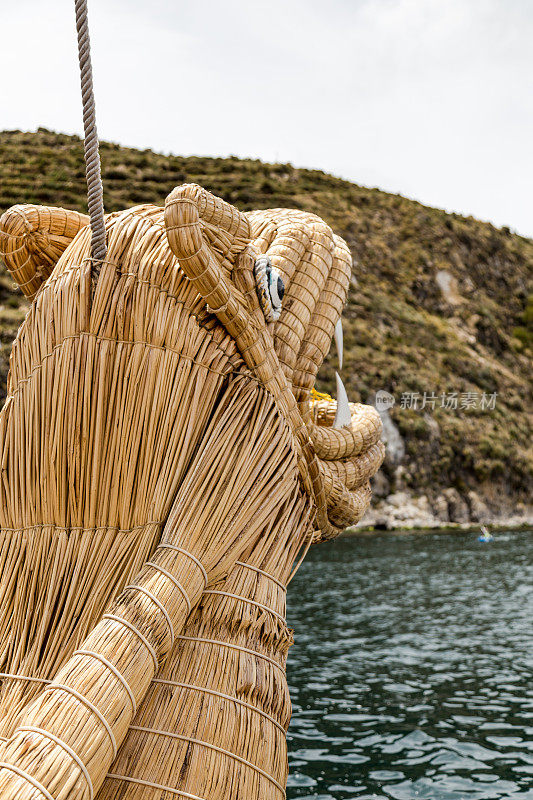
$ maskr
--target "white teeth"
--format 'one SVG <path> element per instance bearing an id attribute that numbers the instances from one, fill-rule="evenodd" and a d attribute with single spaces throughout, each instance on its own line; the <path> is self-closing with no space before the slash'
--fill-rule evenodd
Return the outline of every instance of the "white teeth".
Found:
<path id="1" fill-rule="evenodd" d="M 339 370 L 341 370 L 343 365 L 343 337 L 342 320 L 343 319 L 339 318 L 335 326 L 334 333 L 334 337 L 336 345 L 338 357 L 339 366 Z"/>
<path id="2" fill-rule="evenodd" d="M 343 383 L 338 372 L 336 372 L 336 384 L 337 406 L 335 418 L 333 424 L 333 429 L 339 429 L 351 425 L 351 414 L 347 394 Z M 343 336 L 342 321 L 340 317 L 334 327 L 334 337 L 338 356 L 339 370 L 343 367 Z"/>
<path id="3" fill-rule="evenodd" d="M 332 426 L 334 429 L 338 429 L 349 426 L 351 423 L 351 414 L 347 394 L 342 381 L 338 373 L 336 371 L 337 406 L 335 418 Z"/>
<path id="4" fill-rule="evenodd" d="M 278 282 L 280 278 L 278 270 L 273 267 L 269 277 L 269 292 L 274 312 L 281 311 L 282 301 L 279 295 L 278 290 Z"/>
<path id="5" fill-rule="evenodd" d="M 277 279 L 273 279 L 269 287 L 270 297 L 274 309 L 280 308 L 281 304 L 277 290 Z"/>

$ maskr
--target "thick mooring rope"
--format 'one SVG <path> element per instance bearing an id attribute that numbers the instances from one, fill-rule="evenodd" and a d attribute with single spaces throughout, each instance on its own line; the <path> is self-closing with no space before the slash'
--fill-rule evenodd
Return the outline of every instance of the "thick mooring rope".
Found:
<path id="1" fill-rule="evenodd" d="M 95 101 L 94 97 L 87 6 L 87 0 L 75 0 L 75 8 L 83 111 L 84 133 L 84 149 L 88 195 L 88 209 L 92 234 L 91 243 L 91 255 L 93 260 L 91 272 L 91 281 L 94 288 L 101 268 L 101 263 L 106 255 L 106 246 L 103 197 L 103 190 L 95 111 Z"/>

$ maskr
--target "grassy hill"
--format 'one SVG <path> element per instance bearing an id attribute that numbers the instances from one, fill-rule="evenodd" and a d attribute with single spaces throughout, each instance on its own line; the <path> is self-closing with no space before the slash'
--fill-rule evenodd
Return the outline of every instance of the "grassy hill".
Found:
<path id="1" fill-rule="evenodd" d="M 172 187 L 183 182 L 195 181 L 244 210 L 280 206 L 304 208 L 322 216 L 348 241 L 355 259 L 354 277 L 344 318 L 345 342 L 345 381 L 350 399 L 369 401 L 379 388 L 391 392 L 397 401 L 390 414 L 405 443 L 403 465 L 387 463 L 388 492 L 400 486 L 433 496 L 445 487 L 454 487 L 463 495 L 472 488 L 493 503 L 511 507 L 531 496 L 533 477 L 531 390 L 533 331 L 533 241 L 479 221 L 429 208 L 400 196 L 358 186 L 318 171 L 298 169 L 289 164 L 266 164 L 256 160 L 168 156 L 101 143 L 106 210 L 112 211 L 145 201 L 161 204 Z M 36 133 L 0 132 L 0 213 L 15 202 L 35 202 L 86 210 L 82 148 L 80 139 L 39 129 Z M 0 392 L 4 394 L 10 344 L 27 307 L 24 299 L 0 265 Z M 324 365 L 319 389 L 333 389 L 333 365 Z M 458 409 L 441 408 L 441 394 L 458 393 Z M 420 396 L 417 409 L 401 407 L 401 397 L 414 393 Z M 497 395 L 494 409 L 480 409 L 482 394 Z M 475 392 L 476 408 L 461 408 L 462 394 Z M 423 393 L 437 397 L 421 409 Z"/>

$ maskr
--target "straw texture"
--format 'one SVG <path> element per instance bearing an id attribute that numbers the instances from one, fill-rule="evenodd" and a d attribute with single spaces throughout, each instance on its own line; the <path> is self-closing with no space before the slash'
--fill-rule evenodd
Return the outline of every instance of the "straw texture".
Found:
<path id="1" fill-rule="evenodd" d="M 166 787 L 168 797 L 181 793 L 214 800 L 229 798 L 283 798 L 287 775 L 286 729 L 290 718 L 290 702 L 285 674 L 285 662 L 292 635 L 285 625 L 285 584 L 289 576 L 289 570 L 308 529 L 310 513 L 309 498 L 298 493 L 279 506 L 267 521 L 258 543 L 233 570 L 227 580 L 210 587 L 189 619 L 166 664 L 154 680 L 98 796 L 105 799 L 157 797 L 159 792 L 141 782 L 146 781 Z"/>
<path id="2" fill-rule="evenodd" d="M 5 212 L 0 221 L 0 254 L 7 265 L 14 279 L 28 299 L 32 300 L 42 283 L 48 276 L 64 251 L 82 227 L 86 226 L 89 221 L 88 216 L 75 211 L 34 205 L 16 205 Z"/>
<path id="3" fill-rule="evenodd" d="M 86 219 L 61 210 L 22 206 L 0 219 L 0 249 L 15 278 L 38 294 L 13 346 L 7 403 L 0 414 L 2 566 L 0 634 L 2 672 L 36 679 L 5 678 L 0 696 L 0 734 L 8 739 L 0 754 L 0 796 L 62 800 L 93 797 L 278 797 L 286 782 L 286 757 L 282 733 L 290 715 L 283 669 L 290 636 L 283 622 L 284 587 L 299 551 L 314 539 L 331 537 L 361 516 L 369 502 L 368 480 L 383 460 L 379 418 L 372 408 L 354 406 L 350 428 L 333 430 L 334 402 L 312 401 L 311 390 L 344 303 L 352 264 L 347 247 L 315 216 L 283 209 L 244 215 L 198 186 L 176 188 L 163 209 L 145 205 L 106 218 L 108 252 L 90 304 L 90 235 Z M 258 301 L 253 267 L 258 254 L 267 254 L 285 279 L 286 292 L 280 319 L 267 324 Z"/>

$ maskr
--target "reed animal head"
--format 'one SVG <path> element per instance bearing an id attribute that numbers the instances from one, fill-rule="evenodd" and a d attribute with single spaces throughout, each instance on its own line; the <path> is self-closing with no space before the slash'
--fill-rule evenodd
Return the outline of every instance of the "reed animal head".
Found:
<path id="1" fill-rule="evenodd" d="M 33 206 L 15 206 L 0 219 L 0 254 L 32 304 L 13 346 L 6 404 L 0 413 L 0 654 L 0 670 L 6 677 L 0 689 L 0 736 L 11 736 L 10 755 L 23 770 L 28 766 L 27 729 L 15 730 L 21 716 L 30 712 L 32 728 L 43 727 L 63 704 L 60 687 L 39 694 L 41 682 L 56 674 L 79 694 L 109 660 L 128 675 L 129 690 L 140 701 L 207 584 L 224 579 L 239 559 L 255 556 L 257 566 L 266 562 L 280 586 L 285 584 L 300 550 L 313 540 L 330 538 L 361 517 L 370 499 L 369 479 L 382 463 L 381 422 L 374 408 L 349 404 L 339 378 L 339 403 L 313 392 L 317 373 L 335 335 L 342 356 L 342 336 L 339 322 L 351 274 L 351 258 L 346 244 L 313 214 L 279 209 L 244 214 L 196 185 L 185 185 L 171 192 L 164 207 L 140 206 L 106 217 L 107 254 L 95 282 L 88 218 L 76 212 Z M 76 736 L 96 787 L 103 781 L 111 755 L 109 734 L 81 708 Z M 99 690 L 108 701 L 108 718 L 116 720 L 115 739 L 124 737 L 134 706 L 117 691 L 115 672 L 108 670 Z M 41 767 L 46 776 L 55 757 L 44 738 Z M 104 661 L 83 662 L 97 648 Z M 70 762 L 63 777 L 68 782 L 75 767 Z"/>
<path id="2" fill-rule="evenodd" d="M 148 205 L 107 217 L 109 253 L 88 319 L 83 320 L 83 270 L 73 275 L 72 265 L 87 264 L 89 235 L 88 218 L 75 212 L 28 206 L 15 207 L 3 216 L 0 235 L 0 250 L 15 279 L 30 298 L 39 293 L 23 328 L 51 322 L 45 319 L 43 284 L 54 289 L 54 301 L 49 310 L 57 322 L 57 307 L 71 283 L 78 284 L 80 301 L 77 327 L 98 327 L 97 337 L 120 338 L 133 317 L 145 316 L 141 324 L 136 318 L 132 340 L 148 341 L 161 321 L 157 314 L 166 313 L 165 326 L 173 325 L 185 331 L 198 324 L 211 332 L 211 345 L 224 339 L 223 349 L 232 363 L 240 357 L 259 382 L 271 392 L 293 432 L 302 481 L 316 506 L 316 538 L 329 538 L 362 517 L 371 496 L 368 481 L 382 463 L 381 424 L 377 412 L 369 406 L 349 405 L 338 375 L 339 404 L 314 392 L 315 378 L 335 334 L 342 359 L 341 315 L 353 266 L 347 244 L 313 213 L 282 209 L 243 213 L 196 185 L 184 185 L 171 192 L 163 210 Z M 9 395 L 27 375 L 19 375 L 16 356 L 24 331 L 15 344 Z M 161 305 L 172 296 L 183 309 L 179 319 L 171 319 Z M 180 335 L 159 329 L 160 346 L 176 345 Z M 152 298 L 143 311 L 138 304 L 143 294 Z"/>
<path id="3" fill-rule="evenodd" d="M 338 325 L 351 274 L 351 258 L 347 246 L 318 216 L 282 208 L 245 214 L 196 185 L 184 185 L 171 192 L 164 207 L 140 206 L 107 216 L 107 255 L 95 287 L 92 283 L 88 217 L 73 211 L 35 206 L 14 206 L 0 220 L 0 252 L 12 275 L 33 303 L 12 347 L 7 401 L 0 414 L 0 529 L 5 545 L 0 551 L 4 626 L 0 621 L 0 670 L 49 675 L 85 635 L 127 581 L 137 574 L 163 535 L 177 503 L 185 545 L 196 553 L 213 579 L 220 578 L 258 537 L 276 536 L 277 512 L 301 494 L 309 510 L 290 516 L 296 529 L 291 542 L 296 552 L 302 542 L 330 538 L 361 517 L 370 499 L 369 479 L 382 463 L 381 424 L 375 409 L 314 396 L 314 381 Z M 205 473 L 194 475 L 197 453 L 206 447 L 214 419 L 225 422 Z M 27 630 L 27 613 L 39 609 Z"/>

